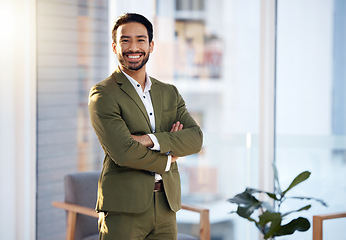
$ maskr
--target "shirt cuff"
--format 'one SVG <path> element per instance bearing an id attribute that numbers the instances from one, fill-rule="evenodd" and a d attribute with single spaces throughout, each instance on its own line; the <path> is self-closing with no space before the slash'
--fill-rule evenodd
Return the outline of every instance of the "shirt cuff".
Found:
<path id="1" fill-rule="evenodd" d="M 154 145 L 151 149 L 150 147 L 151 150 L 156 151 L 160 151 L 160 145 L 157 139 L 157 137 L 153 134 L 148 134 L 148 135 L 152 141 Z"/>
<path id="2" fill-rule="evenodd" d="M 167 164 L 165 170 L 166 172 L 170 170 L 171 164 L 171 160 L 172 156 L 170 155 L 168 155 Z"/>

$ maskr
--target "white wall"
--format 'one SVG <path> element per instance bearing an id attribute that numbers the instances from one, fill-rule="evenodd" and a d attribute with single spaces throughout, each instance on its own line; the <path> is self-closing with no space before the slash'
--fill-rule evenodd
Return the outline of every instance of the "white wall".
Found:
<path id="1" fill-rule="evenodd" d="M 0 239 L 35 239 L 35 201 L 36 191 L 35 187 L 36 155 L 36 56 L 35 38 L 36 34 L 35 27 L 35 13 L 36 5 L 35 0 L 12 0 L 10 1 L 1 1 L 0 10 L 0 26 L 1 31 L 0 46 L 0 147 L 0 235 Z"/>

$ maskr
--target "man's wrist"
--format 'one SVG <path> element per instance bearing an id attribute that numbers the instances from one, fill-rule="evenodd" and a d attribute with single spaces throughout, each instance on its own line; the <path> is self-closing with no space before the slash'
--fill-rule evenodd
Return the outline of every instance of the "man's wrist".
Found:
<path id="1" fill-rule="evenodd" d="M 160 145 L 158 141 L 156 136 L 153 134 L 147 134 L 147 137 L 148 135 L 153 145 L 150 147 L 148 147 L 152 150 L 156 151 L 160 151 Z"/>

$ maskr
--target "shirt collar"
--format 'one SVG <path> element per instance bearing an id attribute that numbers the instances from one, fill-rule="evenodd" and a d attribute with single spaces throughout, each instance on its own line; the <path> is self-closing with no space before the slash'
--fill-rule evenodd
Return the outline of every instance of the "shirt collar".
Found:
<path id="1" fill-rule="evenodd" d="M 146 72 L 146 79 L 145 83 L 144 92 L 150 91 L 151 89 L 152 82 L 151 82 L 150 78 Z M 137 89 L 137 85 L 139 85 L 139 83 L 134 79 L 123 71 L 121 70 L 124 75 L 128 78 L 130 82 L 133 86 L 136 90 Z"/>

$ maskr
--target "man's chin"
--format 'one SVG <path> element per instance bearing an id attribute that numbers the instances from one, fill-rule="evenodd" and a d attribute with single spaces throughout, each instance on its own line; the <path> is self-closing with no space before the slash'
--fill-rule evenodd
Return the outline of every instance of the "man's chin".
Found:
<path id="1" fill-rule="evenodd" d="M 135 67 L 128 66 L 126 67 L 125 68 L 131 71 L 137 71 L 143 68 L 144 65 L 141 66 Z"/>
<path id="2" fill-rule="evenodd" d="M 121 60 L 123 61 L 120 61 L 121 64 L 123 68 L 124 68 L 131 71 L 137 71 L 143 68 L 147 62 L 148 60 L 148 58 L 143 59 L 145 60 L 139 62 L 133 63 L 128 62 L 124 61 L 124 59 Z"/>
<path id="3" fill-rule="evenodd" d="M 142 69 L 145 64 L 141 63 L 137 63 L 139 64 L 126 64 L 126 66 L 123 66 L 127 69 L 133 71 L 137 71 L 141 69 Z"/>

